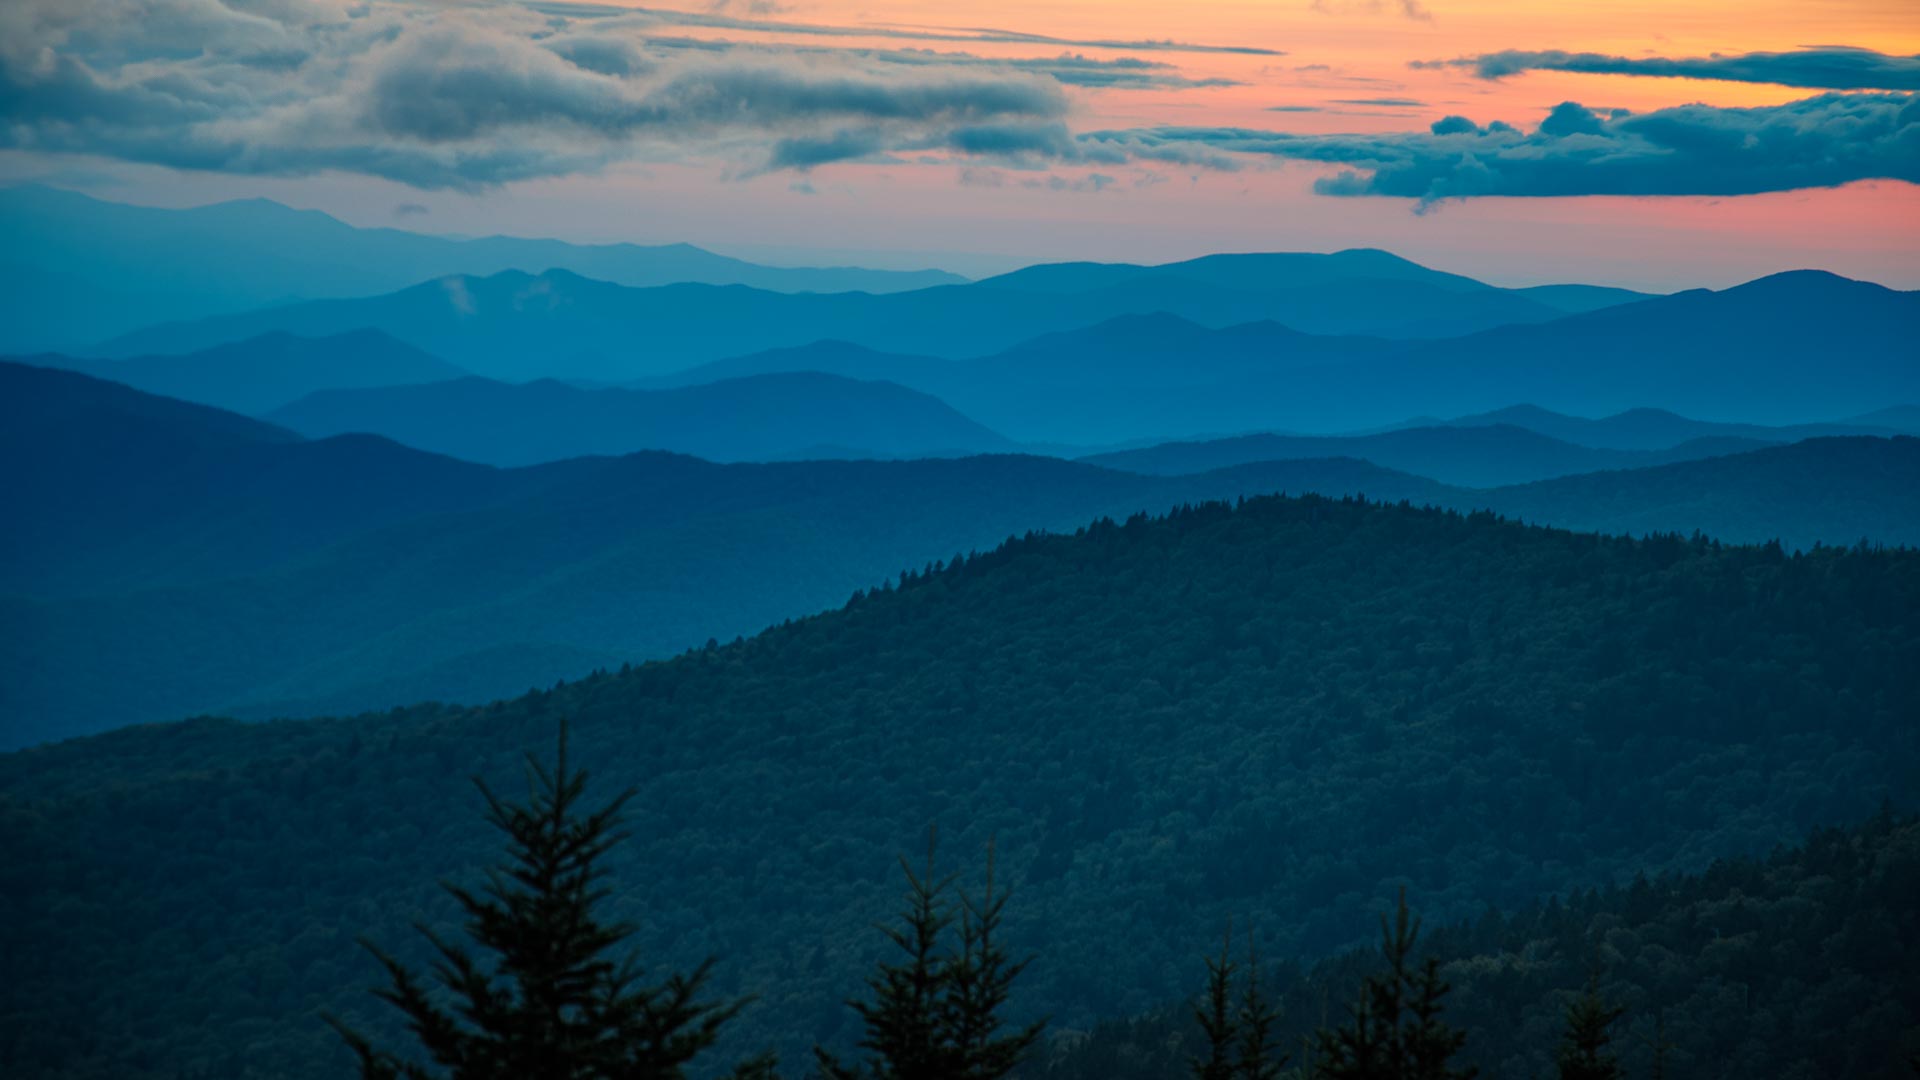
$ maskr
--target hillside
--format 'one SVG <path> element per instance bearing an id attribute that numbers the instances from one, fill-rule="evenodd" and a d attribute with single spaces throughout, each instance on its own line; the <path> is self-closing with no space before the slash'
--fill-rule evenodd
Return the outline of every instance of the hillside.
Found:
<path id="1" fill-rule="evenodd" d="M 1446 1018 L 1469 1033 L 1462 1057 L 1490 1080 L 1524 1080 L 1553 1075 L 1566 1004 L 1598 969 L 1601 997 L 1627 1011 L 1611 1034 L 1627 1076 L 1655 1076 L 1655 1046 L 1662 1045 L 1667 1075 L 1729 1078 L 1798 1075 L 1895 1079 L 1911 1076 L 1908 1059 L 1920 1051 L 1920 917 L 1910 900 L 1920 888 L 1920 822 L 1883 815 L 1856 829 L 1819 831 L 1804 844 L 1761 859 L 1727 859 L 1698 874 L 1648 876 L 1469 922 L 1431 928 L 1424 940 L 1452 985 Z M 1187 1005 L 1177 1003 L 1145 1016 L 1059 1039 L 1053 1059 L 1034 1073 L 1052 1080 L 1157 1080 L 1178 1075 L 1205 1044 Z M 1329 959 L 1306 970 L 1287 962 L 1262 972 L 1283 1010 L 1278 1046 L 1297 1047 L 1319 1021 L 1324 1003 L 1352 1000 L 1364 975 L 1378 970 L 1378 951 L 1372 948 Z"/>
<path id="2" fill-rule="evenodd" d="M 315 1008 L 378 1024 L 354 934 L 404 944 L 410 919 L 444 927 L 453 912 L 433 880 L 468 876 L 495 848 L 465 776 L 513 785 L 521 749 L 544 745 L 563 714 L 604 786 L 639 785 L 630 842 L 613 865 L 612 904 L 640 926 L 636 943 L 662 966 L 721 956 L 721 989 L 761 995 L 734 1035 L 740 1046 L 777 1045 L 792 1063 L 813 1039 L 841 1046 L 853 1037 L 842 999 L 881 944 L 868 925 L 897 900 L 890 858 L 938 821 L 949 860 L 973 860 L 991 835 L 1020 891 L 1006 930 L 1016 952 L 1039 949 L 1016 1006 L 1069 1029 L 1144 1011 L 1189 991 L 1199 943 L 1213 941 L 1229 915 L 1256 918 L 1271 955 L 1312 959 L 1370 935 L 1357 913 L 1404 881 L 1432 922 L 1453 922 L 1497 905 L 1763 851 L 1823 823 L 1859 821 L 1888 797 L 1905 806 L 1920 780 L 1910 721 L 1920 703 L 1920 553 L 1827 550 L 1801 557 L 1673 539 L 1616 541 L 1435 512 L 1308 499 L 1263 499 L 1015 542 L 761 636 L 477 709 L 402 708 L 344 721 L 246 725 L 211 720 L 143 728 L 0 757 L 0 830 L 30 877 L 0 889 L 0 941 L 21 977 L 0 983 L 0 1012 L 34 1035 L 12 1047 L 11 1069 L 139 1080 L 191 1066 L 234 1077 L 330 1075 L 345 1056 Z"/>
<path id="3" fill-rule="evenodd" d="M 20 359 L 22 363 L 73 371 L 117 382 L 148 392 L 257 416 L 319 390 L 416 385 L 461 378 L 465 372 L 377 331 L 359 329 L 313 340 L 279 332 L 183 355 L 138 357 L 115 360 L 44 354 Z"/>
<path id="4" fill-rule="evenodd" d="M 903 458 L 1009 451 L 1014 444 L 929 396 L 890 383 L 852 380 L 835 375 L 802 372 L 753 376 L 667 390 L 583 389 L 549 380 L 515 386 L 476 378 L 420 386 L 323 391 L 266 414 L 273 422 L 312 437 L 357 432 L 378 434 L 415 448 L 495 465 L 525 465 L 590 455 L 619 455 L 644 450 L 673 451 L 716 461 L 776 460 L 826 445 L 845 446 L 854 457 Z"/>
<path id="5" fill-rule="evenodd" d="M 1161 475 L 1198 472 L 1258 461 L 1349 456 L 1453 485 L 1486 488 L 1604 470 L 1630 469 L 1750 450 L 1766 444 L 1732 439 L 1701 440 L 1654 452 L 1599 449 L 1566 442 L 1517 426 L 1500 424 L 1410 428 L 1364 436 L 1293 436 L 1262 434 L 1199 442 L 1174 443 L 1091 456 L 1080 460 L 1106 467 Z"/>
<path id="6" fill-rule="evenodd" d="M 300 299 L 374 295 L 451 274 L 492 274 L 511 269 L 534 273 L 556 267 L 638 288 L 686 281 L 744 285 L 786 292 L 894 291 L 957 283 L 964 279 L 938 271 L 879 271 L 854 268 L 777 268 L 752 264 L 687 245 L 580 244 L 509 237 L 454 239 L 388 228 L 356 228 L 320 212 L 299 210 L 260 198 L 180 210 L 103 201 L 72 191 L 29 185 L 0 189 L 0 234 L 9 237 L 9 250 L 0 267 L 0 352 L 68 348 L 166 320 L 206 317 Z"/>

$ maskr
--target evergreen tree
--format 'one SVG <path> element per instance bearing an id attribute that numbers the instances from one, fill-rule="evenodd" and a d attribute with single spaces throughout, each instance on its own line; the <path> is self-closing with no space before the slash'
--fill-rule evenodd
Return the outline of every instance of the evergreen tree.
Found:
<path id="1" fill-rule="evenodd" d="M 946 1021 L 957 1057 L 959 1080 L 997 1080 L 1010 1074 L 1036 1043 L 1045 1025 L 1041 1020 L 1009 1034 L 1000 1034 L 1000 1012 L 1009 999 L 1012 983 L 1028 965 L 1031 959 L 1013 961 L 996 938 L 1012 890 L 995 892 L 996 848 L 989 840 L 985 884 L 978 901 L 961 889 L 961 953 L 950 963 Z"/>
<path id="2" fill-rule="evenodd" d="M 443 884 L 465 913 L 467 934 L 494 959 L 486 965 L 465 947 L 420 928 L 440 956 L 429 977 L 421 976 L 370 942 L 363 942 L 386 969 L 390 985 L 373 993 L 401 1012 L 434 1069 L 373 1046 L 372 1041 L 335 1017 L 326 1017 L 356 1054 L 365 1080 L 580 1080 L 679 1080 L 685 1066 L 717 1040 L 719 1030 L 746 1003 L 703 1000 L 712 962 L 644 987 L 632 955 L 616 963 L 607 954 L 634 932 L 629 924 L 602 922 L 595 910 L 609 894 L 599 860 L 624 837 L 618 826 L 631 789 L 594 811 L 581 806 L 588 774 L 569 768 L 565 722 L 561 724 L 556 765 L 550 772 L 529 754 L 529 798 L 525 804 L 506 803 L 476 779 L 488 807 L 488 820 L 506 835 L 509 859 L 489 872 L 480 891 Z M 736 1077 L 772 1077 L 772 1061 L 759 1058 L 736 1069 Z"/>
<path id="3" fill-rule="evenodd" d="M 1616 1058 L 1609 1048 L 1611 1027 L 1625 1012 L 1624 1008 L 1609 1006 L 1599 994 L 1597 976 L 1591 977 L 1585 991 L 1569 1004 L 1566 1011 L 1566 1028 L 1558 1054 L 1558 1074 L 1561 1080 L 1620 1080 L 1623 1075 Z"/>
<path id="4" fill-rule="evenodd" d="M 821 1074 L 831 1080 L 997 1080 L 1012 1073 L 1037 1040 L 1044 1026 L 1039 1023 L 1002 1035 L 999 1011 L 1009 998 L 1011 985 L 1029 961 L 1012 961 L 996 939 L 1010 892 L 996 891 L 993 846 L 989 845 L 987 885 L 977 901 L 961 892 L 958 920 L 945 896 L 954 878 L 935 873 L 936 834 L 930 830 L 925 871 L 917 873 L 903 857 L 900 862 L 908 883 L 907 902 L 897 925 L 879 928 L 904 958 L 881 966 L 868 980 L 872 1001 L 849 1001 L 864 1023 L 865 1036 L 859 1045 L 869 1055 L 865 1065 L 847 1065 L 821 1047 L 814 1051 Z M 943 948 L 941 943 L 958 921 L 959 948 Z"/>
<path id="5" fill-rule="evenodd" d="M 1275 1053 L 1274 1030 L 1282 1016 L 1279 1006 L 1268 998 L 1260 983 L 1258 958 L 1250 933 L 1246 979 L 1237 1016 L 1239 1031 L 1239 1050 L 1235 1072 L 1236 1080 L 1278 1080 L 1287 1061 L 1287 1055 Z"/>
<path id="6" fill-rule="evenodd" d="M 1241 1035 L 1233 999 L 1232 983 L 1235 966 L 1231 959 L 1231 930 L 1229 926 L 1219 958 L 1207 957 L 1205 961 L 1208 973 L 1205 995 L 1194 1009 L 1194 1015 L 1207 1041 L 1207 1056 L 1191 1060 L 1191 1071 L 1195 1080 L 1231 1080 L 1234 1072 L 1234 1054 Z"/>
<path id="7" fill-rule="evenodd" d="M 1314 1075 L 1325 1080 L 1471 1080 L 1478 1070 L 1453 1066 L 1451 1060 L 1465 1044 L 1465 1034 L 1442 1020 L 1443 1000 L 1449 989 L 1434 959 L 1416 967 L 1413 961 L 1420 929 L 1420 919 L 1411 915 L 1402 888 L 1393 920 L 1382 917 L 1382 952 L 1388 970 L 1367 979 L 1347 1025 L 1319 1033 Z"/>

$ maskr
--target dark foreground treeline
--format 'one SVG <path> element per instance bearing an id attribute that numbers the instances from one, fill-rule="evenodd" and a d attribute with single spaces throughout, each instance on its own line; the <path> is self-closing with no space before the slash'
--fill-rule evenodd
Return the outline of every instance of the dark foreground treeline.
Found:
<path id="1" fill-rule="evenodd" d="M 1192 1077 L 1196 1080 L 1468 1080 L 1479 1075 L 1594 1080 L 1679 1077 L 1878 1077 L 1920 1069 L 1920 921 L 1920 820 L 1882 813 L 1855 831 L 1827 830 L 1769 859 L 1715 863 L 1708 871 L 1577 894 L 1424 936 L 1402 893 L 1375 952 L 1351 952 L 1307 971 L 1263 962 L 1252 939 L 1237 954 L 1231 932 L 1201 966 L 1204 986 L 1191 1004 L 1042 1043 L 1046 1021 L 1012 1025 L 1003 1016 L 1032 957 L 1009 951 L 1001 928 L 1012 891 L 997 880 L 991 843 L 983 880 L 969 884 L 939 870 L 931 833 L 924 865 L 900 860 L 907 886 L 905 907 L 879 930 L 893 947 L 848 1002 L 864 1034 L 850 1051 L 815 1047 L 811 1063 L 785 1069 L 771 1051 L 734 1063 L 716 1063 L 720 1033 L 753 999 L 719 997 L 710 988 L 711 960 L 688 973 L 650 974 L 621 952 L 635 927 L 603 918 L 613 887 L 602 858 L 624 839 L 622 813 L 634 790 L 598 806 L 586 798 L 586 773 L 569 768 L 564 727 L 554 769 L 531 759 L 527 802 L 501 800 L 481 781 L 491 823 L 507 837 L 508 856 L 476 885 L 445 885 L 465 917 L 466 943 L 421 928 L 438 958 L 420 971 L 368 941 L 389 982 L 373 992 L 406 1022 L 398 1050 L 329 1014 L 366 1080 L 666 1080 L 707 1075 L 753 1080 L 805 1075 L 827 1080 L 1060 1080 Z"/>

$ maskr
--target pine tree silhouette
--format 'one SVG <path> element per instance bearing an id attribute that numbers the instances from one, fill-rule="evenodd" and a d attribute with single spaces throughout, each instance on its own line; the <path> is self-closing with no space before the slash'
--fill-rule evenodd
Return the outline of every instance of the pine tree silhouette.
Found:
<path id="1" fill-rule="evenodd" d="M 1625 1008 L 1611 1007 L 1599 995 L 1597 975 L 1590 979 L 1584 992 L 1569 1004 L 1566 1013 L 1566 1028 L 1557 1058 L 1559 1080 L 1621 1080 L 1622 1072 L 1615 1056 L 1609 1049 L 1611 1027 L 1625 1012 Z"/>
<path id="2" fill-rule="evenodd" d="M 422 977 L 371 942 L 362 941 L 385 968 L 390 984 L 373 992 L 402 1013 L 432 1067 L 375 1047 L 371 1040 L 333 1016 L 326 1017 L 357 1056 L 365 1080 L 654 1080 L 680 1080 L 686 1065 L 714 1044 L 721 1028 L 747 1003 L 704 1000 L 712 962 L 647 987 L 631 954 L 617 963 L 607 955 L 634 932 L 630 924 L 602 922 L 594 910 L 610 895 L 599 861 L 625 837 L 619 828 L 623 808 L 635 793 L 630 789 L 595 811 L 581 806 L 588 775 L 569 767 L 566 725 L 562 721 L 556 764 L 551 772 L 528 754 L 529 796 L 525 804 L 505 803 L 476 778 L 488 807 L 488 820 L 507 836 L 508 860 L 489 871 L 480 891 L 442 883 L 466 914 L 466 932 L 493 960 L 485 965 L 471 951 L 416 924 L 439 955 L 429 977 Z M 760 1057 L 735 1069 L 735 1077 L 771 1078 L 772 1060 Z"/>
<path id="3" fill-rule="evenodd" d="M 1194 1009 L 1194 1015 L 1207 1041 L 1207 1056 L 1190 1060 L 1190 1069 L 1195 1080 L 1231 1080 L 1234 1072 L 1234 1054 L 1241 1035 L 1233 1000 L 1232 981 L 1236 969 L 1231 957 L 1231 928 L 1229 924 L 1219 958 L 1207 957 L 1205 961 L 1208 974 L 1205 995 Z"/>
<path id="4" fill-rule="evenodd" d="M 1464 1045 L 1466 1034 L 1445 1023 L 1441 1016 L 1449 987 L 1440 974 L 1439 962 L 1431 959 L 1416 968 L 1413 962 L 1421 921 L 1411 914 L 1402 888 L 1393 920 L 1382 917 L 1382 951 L 1388 970 L 1367 979 L 1347 1025 L 1319 1032 L 1313 1074 L 1325 1080 L 1472 1080 L 1478 1070 L 1451 1065 L 1452 1058 Z"/>
<path id="5" fill-rule="evenodd" d="M 899 861 L 908 883 L 907 902 L 896 924 L 879 927 L 903 958 L 880 966 L 867 980 L 872 1000 L 848 1002 L 864 1022 L 865 1035 L 859 1045 L 868 1054 L 865 1064 L 848 1065 L 821 1047 L 814 1051 L 821 1074 L 831 1080 L 1000 1080 L 1012 1073 L 1039 1038 L 1044 1022 L 1001 1035 L 1000 1011 L 1009 998 L 1012 983 L 1029 962 L 1012 960 L 996 939 L 1010 892 L 996 890 L 994 847 L 989 845 L 986 885 L 977 901 L 960 890 L 959 915 L 945 897 L 955 878 L 938 875 L 935 866 L 936 833 L 930 829 L 925 869 L 917 873 L 904 857 Z M 958 922 L 958 948 L 941 947 Z"/>

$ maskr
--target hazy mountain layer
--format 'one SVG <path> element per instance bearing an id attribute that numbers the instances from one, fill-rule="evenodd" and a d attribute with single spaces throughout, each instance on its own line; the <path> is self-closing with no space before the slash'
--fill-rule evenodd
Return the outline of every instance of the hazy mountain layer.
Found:
<path id="1" fill-rule="evenodd" d="M 101 201 L 72 191 L 27 186 L 0 189 L 0 233 L 10 241 L 0 271 L 0 352 L 66 348 L 162 321 L 209 316 L 306 298 L 375 295 L 448 274 L 492 274 L 511 269 L 534 273 L 557 267 L 630 286 L 653 286 L 686 281 L 746 285 L 778 291 L 895 291 L 963 281 L 942 271 L 881 271 L 852 268 L 803 269 L 760 266 L 686 245 L 579 244 L 508 237 L 453 239 L 394 229 L 356 228 L 324 214 L 257 199 L 175 210 Z"/>
<path id="2" fill-rule="evenodd" d="M 319 392 L 266 415 L 269 420 L 312 437 L 358 432 L 379 434 L 419 449 L 495 465 L 525 465 L 590 455 L 618 455 L 644 450 L 675 451 L 716 461 L 773 460 L 805 456 L 926 457 L 1013 450 L 1014 444 L 927 395 L 889 383 L 852 380 L 835 375 L 801 372 L 753 376 L 684 388 L 647 391 L 612 388 L 583 389 L 550 380 L 516 386 L 475 378 L 419 386 Z"/>

